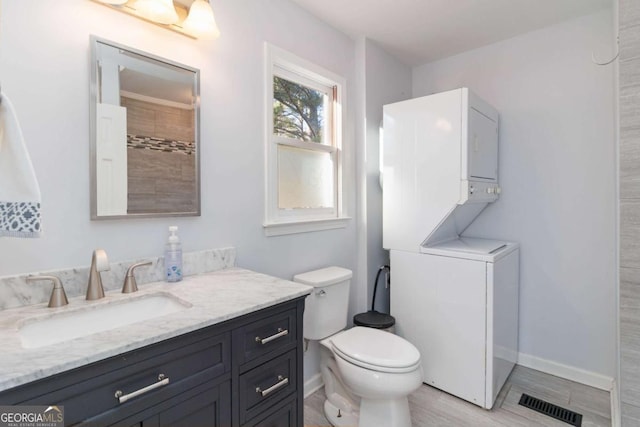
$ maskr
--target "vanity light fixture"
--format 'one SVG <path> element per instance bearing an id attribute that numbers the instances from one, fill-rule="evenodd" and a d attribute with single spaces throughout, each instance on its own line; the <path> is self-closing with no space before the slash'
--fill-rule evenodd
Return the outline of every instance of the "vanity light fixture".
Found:
<path id="1" fill-rule="evenodd" d="M 154 22 L 166 25 L 176 24 L 179 20 L 179 18 L 172 0 L 137 0 L 135 4 L 136 9 L 145 17 Z"/>
<path id="2" fill-rule="evenodd" d="M 220 36 L 220 32 L 215 20 L 214 14 L 211 6 L 208 0 L 195 0 L 190 7 L 189 13 L 183 24 L 184 29 L 195 34 L 200 34 L 202 38 L 214 39 Z"/>
<path id="3" fill-rule="evenodd" d="M 220 34 L 209 0 L 193 0 L 190 5 L 189 0 L 91 0 L 105 6 L 131 15 L 195 39 L 216 39 Z"/>

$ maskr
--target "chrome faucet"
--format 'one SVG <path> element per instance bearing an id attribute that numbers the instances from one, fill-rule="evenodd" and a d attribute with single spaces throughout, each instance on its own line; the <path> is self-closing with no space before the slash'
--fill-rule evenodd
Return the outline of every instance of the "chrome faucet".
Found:
<path id="1" fill-rule="evenodd" d="M 26 277 L 26 281 L 29 282 L 45 280 L 49 280 L 53 282 L 54 286 L 51 294 L 48 306 L 49 308 L 61 307 L 68 304 L 68 300 L 62 283 L 58 277 L 54 276 L 49 276 L 43 275 L 41 276 L 30 276 Z"/>
<path id="2" fill-rule="evenodd" d="M 102 281 L 100 274 L 101 271 L 106 271 L 110 269 L 107 256 L 105 251 L 101 249 L 96 249 L 93 253 L 91 265 L 89 272 L 89 276 L 86 296 L 86 300 L 94 300 L 102 298 L 105 296 Z"/>
<path id="3" fill-rule="evenodd" d="M 136 263 L 130 266 L 127 271 L 126 274 L 122 290 L 122 293 L 132 293 L 138 291 L 137 283 L 135 278 L 134 271 L 137 267 L 150 265 L 153 263 L 150 261 L 144 262 Z"/>

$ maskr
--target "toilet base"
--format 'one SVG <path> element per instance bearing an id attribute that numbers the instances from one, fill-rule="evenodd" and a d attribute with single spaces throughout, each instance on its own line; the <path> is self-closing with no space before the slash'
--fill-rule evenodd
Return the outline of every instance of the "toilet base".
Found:
<path id="1" fill-rule="evenodd" d="M 377 427 L 381 426 L 396 427 L 410 427 L 412 426 L 408 400 L 407 396 L 401 398 L 386 400 L 362 399 L 360 407 L 360 422 L 359 427 Z"/>
<path id="2" fill-rule="evenodd" d="M 358 417 L 358 411 L 345 411 L 344 409 L 340 409 L 327 399 L 324 404 L 324 410 L 325 416 L 333 427 L 357 427 L 359 422 Z"/>

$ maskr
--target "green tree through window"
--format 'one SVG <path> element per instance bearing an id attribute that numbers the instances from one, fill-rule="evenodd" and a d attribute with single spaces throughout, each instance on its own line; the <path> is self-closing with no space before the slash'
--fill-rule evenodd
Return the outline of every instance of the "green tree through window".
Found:
<path id="1" fill-rule="evenodd" d="M 323 143 L 323 134 L 325 119 L 326 94 L 280 77 L 274 76 L 274 101 L 273 105 L 274 119 L 274 134 L 300 140 L 319 143 Z"/>

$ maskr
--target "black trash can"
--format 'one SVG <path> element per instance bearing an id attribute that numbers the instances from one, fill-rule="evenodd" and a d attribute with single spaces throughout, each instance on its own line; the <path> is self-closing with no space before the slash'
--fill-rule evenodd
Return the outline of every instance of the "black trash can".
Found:
<path id="1" fill-rule="evenodd" d="M 375 280 L 374 285 L 373 297 L 372 299 L 371 310 L 364 313 L 356 314 L 353 319 L 354 326 L 360 326 L 378 329 L 387 329 L 392 328 L 395 324 L 395 318 L 389 314 L 379 312 L 374 309 L 378 283 L 380 276 L 383 271 L 390 272 L 390 268 L 387 264 L 379 267 Z"/>
<path id="2" fill-rule="evenodd" d="M 353 319 L 354 325 L 359 326 L 368 327 L 378 329 L 387 329 L 393 327 L 395 324 L 395 318 L 388 314 L 372 310 L 364 313 L 360 313 L 355 315 Z"/>

